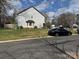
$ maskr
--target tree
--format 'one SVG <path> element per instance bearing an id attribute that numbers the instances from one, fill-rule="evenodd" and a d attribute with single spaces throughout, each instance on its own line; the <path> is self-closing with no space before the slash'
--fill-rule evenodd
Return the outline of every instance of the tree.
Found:
<path id="1" fill-rule="evenodd" d="M 61 14 L 60 15 L 58 18 L 58 25 L 63 25 L 65 27 L 71 27 L 72 24 L 76 23 L 76 19 L 75 21 L 76 17 L 75 14 L 71 13 L 67 13 L 69 12 Z"/>
<path id="2" fill-rule="evenodd" d="M 0 26 L 1 28 L 3 26 L 2 21 L 3 23 L 4 13 L 4 3 L 5 1 L 4 0 L 0 0 Z"/>
<path id="3" fill-rule="evenodd" d="M 45 23 L 43 24 L 44 26 L 44 28 L 50 28 L 51 27 L 51 23 L 49 17 L 46 13 L 43 13 L 43 14 L 45 17 Z"/>
<path id="4" fill-rule="evenodd" d="M 51 23 L 49 21 L 46 23 L 46 27 L 50 29 L 51 27 Z"/>
<path id="5" fill-rule="evenodd" d="M 10 21 L 10 19 L 12 19 L 12 21 L 14 21 L 14 16 L 15 16 L 15 14 L 13 14 L 13 16 L 9 16 L 7 15 L 7 11 L 8 9 L 12 9 L 14 7 L 7 2 L 8 0 L 0 0 L 0 27 L 4 27 L 4 25 L 6 22 Z M 10 17 L 10 19 L 8 17 Z M 8 20 L 9 19 L 9 20 Z"/>
<path id="6" fill-rule="evenodd" d="M 76 19 L 76 24 L 79 25 L 79 14 L 76 15 L 77 21 Z"/>
<path id="7" fill-rule="evenodd" d="M 54 17 L 54 19 L 52 19 L 52 24 L 56 26 L 57 26 L 57 17 Z"/>
<path id="8" fill-rule="evenodd" d="M 6 8 L 9 7 L 8 2 L 7 4 L 6 0 L 0 0 L 0 27 L 4 27 L 5 22 L 7 21 L 6 19 L 7 15 L 6 12 Z"/>

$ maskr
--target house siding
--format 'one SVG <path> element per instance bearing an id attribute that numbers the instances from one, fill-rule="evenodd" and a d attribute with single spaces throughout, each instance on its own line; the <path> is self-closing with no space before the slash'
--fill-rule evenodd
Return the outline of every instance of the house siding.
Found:
<path id="1" fill-rule="evenodd" d="M 17 15 L 16 19 L 18 24 L 18 26 L 23 26 L 25 28 L 29 27 L 30 28 L 34 28 L 32 27 L 37 26 L 39 28 L 43 27 L 43 23 L 45 23 L 45 17 L 36 10 L 33 8 L 31 8 L 23 12 L 18 15 Z M 35 26 L 28 26 L 26 22 L 27 21 L 29 20 L 33 20 L 35 22 L 34 25 Z"/>

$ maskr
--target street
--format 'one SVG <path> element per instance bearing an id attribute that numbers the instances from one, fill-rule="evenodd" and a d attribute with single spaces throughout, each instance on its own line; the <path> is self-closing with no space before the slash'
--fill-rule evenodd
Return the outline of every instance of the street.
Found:
<path id="1" fill-rule="evenodd" d="M 64 51 L 68 54 L 76 59 L 79 57 L 76 57 L 76 49 L 79 43 L 78 44 L 79 40 L 79 35 L 72 35 L 74 36 L 70 36 L 58 37 L 52 37 L 48 38 L 44 37 L 46 38 L 37 39 L 29 40 L 25 40 L 17 42 L 2 43 L 0 45 L 0 59 L 67 59 L 70 58 L 68 59 L 72 58 L 70 57 L 64 53 L 63 53 L 57 49 L 58 48 L 62 50 L 63 51 Z M 57 48 L 56 48 L 52 45 L 48 44 L 51 43 L 53 43 L 54 41 L 55 43 L 58 42 L 58 44 L 56 44 L 56 46 Z M 72 41 L 69 41 L 70 40 Z M 68 42 L 65 42 L 66 41 Z"/>

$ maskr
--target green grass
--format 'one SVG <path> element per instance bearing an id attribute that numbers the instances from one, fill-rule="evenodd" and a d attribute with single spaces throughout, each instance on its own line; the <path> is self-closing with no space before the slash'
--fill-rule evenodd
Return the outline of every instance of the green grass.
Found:
<path id="1" fill-rule="evenodd" d="M 28 38 L 41 37 L 47 36 L 47 31 L 49 30 L 45 29 L 15 29 L 17 30 L 9 29 L 0 29 L 0 41 L 5 40 L 13 40 L 17 39 Z"/>

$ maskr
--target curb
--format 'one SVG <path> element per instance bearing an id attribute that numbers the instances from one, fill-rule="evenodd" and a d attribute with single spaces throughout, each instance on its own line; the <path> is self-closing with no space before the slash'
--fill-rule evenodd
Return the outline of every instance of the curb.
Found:
<path id="1" fill-rule="evenodd" d="M 0 41 L 0 43 L 5 43 L 16 42 L 27 40 L 37 39 L 44 38 L 49 38 L 54 36 L 44 36 L 46 37 L 42 37 L 30 38 L 20 39 L 12 40 Z M 79 35 L 79 34 L 72 34 L 72 36 Z"/>
<path id="2" fill-rule="evenodd" d="M 71 34 L 74 35 L 79 35 L 79 34 Z"/>
<path id="3" fill-rule="evenodd" d="M 48 38 L 53 36 L 45 36 L 47 37 L 42 37 L 30 38 L 20 39 L 12 40 L 0 41 L 0 43 L 5 43 L 16 42 L 27 40 L 37 39 L 44 38 Z"/>

